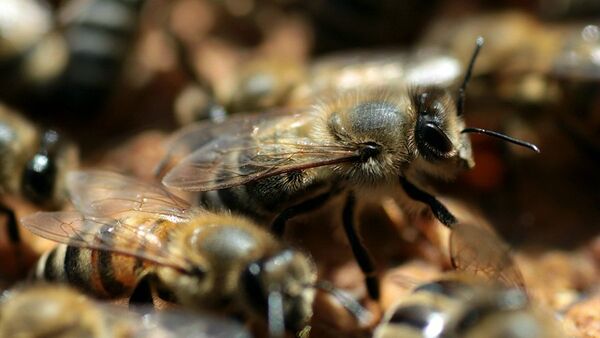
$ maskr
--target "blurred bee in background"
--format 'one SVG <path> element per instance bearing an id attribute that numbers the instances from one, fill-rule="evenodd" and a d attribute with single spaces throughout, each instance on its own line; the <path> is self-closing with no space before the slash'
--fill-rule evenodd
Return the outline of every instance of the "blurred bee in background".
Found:
<path id="1" fill-rule="evenodd" d="M 2 163 L 1 167 L 1 181 L 2 192 L 6 194 L 20 194 L 33 203 L 48 208 L 56 208 L 62 205 L 66 199 L 66 190 L 64 186 L 64 178 L 67 171 L 75 168 L 78 164 L 78 154 L 76 148 L 72 143 L 68 142 L 57 132 L 50 129 L 43 131 L 21 116 L 15 111 L 4 105 L 0 105 L 0 142 Z"/>
<path id="2" fill-rule="evenodd" d="M 51 209 L 56 209 L 61 207 L 67 199 L 67 192 L 65 186 L 65 180 L 66 172 L 77 167 L 79 160 L 77 147 L 56 131 L 50 129 L 42 130 L 10 108 L 0 104 L 0 187 L 3 200 L 0 204 L 0 211 L 4 216 L 4 222 L 2 227 L 3 239 L 1 243 L 2 258 L 8 261 L 0 271 L 2 278 L 10 279 L 21 276 L 25 273 L 31 259 L 32 252 L 30 246 L 34 244 L 28 242 L 23 236 L 16 215 L 15 204 L 7 200 L 12 199 L 21 199 L 23 204 L 27 202 L 40 208 Z"/>
<path id="3" fill-rule="evenodd" d="M 76 172 L 69 175 L 68 185 L 72 200 L 79 212 L 37 213 L 26 217 L 21 221 L 33 233 L 64 244 L 49 252 L 40 259 L 34 274 L 37 279 L 67 282 L 98 296 L 108 298 L 129 297 L 130 303 L 151 302 L 154 291 L 163 299 L 176 302 L 189 309 L 209 309 L 237 314 L 249 319 L 268 318 L 269 330 L 275 334 L 282 334 L 284 328 L 292 332 L 302 330 L 311 318 L 315 289 L 319 288 L 313 263 L 305 254 L 283 245 L 267 232 L 248 220 L 225 213 L 219 214 L 189 208 L 186 202 L 158 187 L 142 183 L 117 174 L 98 172 Z"/>
<path id="4" fill-rule="evenodd" d="M 598 137 L 600 129 L 600 103 L 598 99 L 600 92 L 600 61 L 598 57 L 600 50 L 600 26 L 592 24 L 572 29 L 566 36 L 563 48 L 555 60 L 553 67 L 552 76 L 556 80 L 563 95 L 563 102 L 556 111 L 559 119 L 576 141 L 597 158 L 600 154 L 600 137 Z"/>
<path id="5" fill-rule="evenodd" d="M 167 173 L 162 180 L 165 185 L 183 190 L 200 192 L 200 203 L 210 209 L 230 209 L 264 222 L 270 222 L 272 231 L 280 237 L 284 234 L 286 220 L 324 206 L 333 196 L 345 194 L 342 216 L 346 234 L 358 263 L 365 273 L 368 292 L 373 299 L 379 298 L 378 284 L 374 265 L 355 228 L 354 215 L 357 192 L 402 186 L 402 202 L 409 211 L 422 211 L 424 203 L 436 218 L 450 228 L 456 221 L 455 217 L 432 195 L 421 188 L 424 177 L 449 179 L 474 165 L 468 133 L 473 132 L 487 134 L 538 151 L 536 146 L 498 133 L 476 128 L 466 128 L 463 121 L 464 95 L 472 67 L 483 41 L 479 39 L 456 101 L 448 90 L 434 86 L 399 90 L 381 90 L 339 93 L 312 108 L 296 112 L 290 110 L 232 118 L 221 124 L 201 124 L 183 131 L 173 143 L 191 144 L 198 148 Z"/>
<path id="6" fill-rule="evenodd" d="M 223 108 L 229 113 L 258 111 L 275 107 L 301 107 L 314 103 L 315 98 L 331 95 L 336 92 L 355 91 L 366 88 L 390 88 L 401 90 L 408 85 L 421 86 L 435 85 L 448 88 L 458 85 L 463 71 L 460 61 L 454 57 L 435 48 L 422 48 L 411 52 L 390 50 L 344 52 L 322 57 L 308 65 L 298 62 L 278 59 L 273 57 L 250 61 L 242 65 L 228 100 L 222 102 Z M 187 117 L 179 119 L 187 123 L 199 121 L 211 114 L 190 112 L 208 110 L 197 107 L 210 107 L 207 103 L 209 95 L 205 91 L 189 89 L 178 98 L 176 112 Z"/>
<path id="7" fill-rule="evenodd" d="M 451 231 L 449 244 L 453 262 L 457 268 L 457 272 L 447 273 L 433 282 L 418 284 L 400 269 L 390 271 L 384 280 L 385 292 L 389 294 L 402 294 L 389 305 L 382 321 L 375 331 L 374 338 L 382 338 L 403 336 L 410 337 L 567 337 L 551 314 L 531 302 L 519 269 L 514 260 L 507 244 L 490 229 L 479 222 L 474 223 L 469 219 L 456 223 Z M 413 286 L 412 292 L 399 292 L 398 288 L 402 289 Z"/>
<path id="8" fill-rule="evenodd" d="M 375 338 L 410 337 L 527 337 L 533 338 L 552 337 L 566 337 L 556 319 L 549 313 L 531 303 L 523 290 L 506 287 L 471 277 L 456 275 L 449 275 L 442 279 L 416 287 L 408 296 L 400 300 L 387 311 L 382 322 L 377 328 L 374 335 Z"/>
<path id="9" fill-rule="evenodd" d="M 485 99 L 495 98 L 507 102 L 524 105 L 528 107 L 546 107 L 564 98 L 564 88 L 560 89 L 555 75 L 560 74 L 561 78 L 577 81 L 583 76 L 597 80 L 600 68 L 594 58 L 594 52 L 598 45 L 593 26 L 582 21 L 576 23 L 544 22 L 534 16 L 523 11 L 512 10 L 481 14 L 460 19 L 448 18 L 439 20 L 425 33 L 419 44 L 423 46 L 436 46 L 459 58 L 466 57 L 465 50 L 475 37 L 484 36 L 491 48 L 488 53 L 481 57 L 473 71 L 473 98 L 477 99 L 480 94 Z"/>
<path id="10" fill-rule="evenodd" d="M 55 17 L 47 4 L 41 1 L 25 0 L 8 0 L 3 2 L 0 18 L 2 29 L 0 43 L 0 70 L 2 87 L 0 97 L 5 101 L 39 117 L 48 117 L 50 111 L 73 117 L 89 116 L 102 109 L 114 88 L 137 28 L 138 16 L 144 0 L 82 0 L 72 1 L 62 8 L 59 16 Z"/>
<path id="11" fill-rule="evenodd" d="M 142 316 L 115 305 L 101 304 L 66 286 L 47 284 L 37 284 L 35 285 L 21 286 L 4 292 L 0 300 L 0 337 L 74 337 L 107 338 L 162 337 L 247 338 L 252 337 L 240 325 L 235 322 L 203 314 L 194 314 L 171 310 L 149 312 Z"/>

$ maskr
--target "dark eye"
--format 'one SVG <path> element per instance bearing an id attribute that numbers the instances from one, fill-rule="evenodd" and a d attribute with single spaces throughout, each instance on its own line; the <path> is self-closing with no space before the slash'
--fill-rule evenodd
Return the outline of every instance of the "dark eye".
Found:
<path id="1" fill-rule="evenodd" d="M 56 164 L 53 157 L 43 153 L 38 153 L 29 161 L 23 173 L 21 185 L 23 194 L 30 200 L 36 203 L 44 204 L 50 201 L 54 193 L 54 186 L 57 170 Z"/>
<path id="2" fill-rule="evenodd" d="M 424 139 L 426 143 L 440 152 L 444 154 L 450 152 L 453 147 L 452 143 L 445 133 L 436 125 L 432 123 L 426 123 L 424 126 Z"/>
<path id="3" fill-rule="evenodd" d="M 24 196 L 34 203 L 42 204 L 46 204 L 51 202 L 55 192 L 55 183 L 58 172 L 57 159 L 57 147 L 59 143 L 59 136 L 54 130 L 47 130 L 42 137 L 40 148 L 38 151 L 27 163 L 21 179 L 21 185 Z"/>
<path id="4" fill-rule="evenodd" d="M 422 119 L 421 118 L 417 126 L 416 135 L 416 139 L 419 150 L 424 156 L 425 158 L 432 159 L 439 159 L 448 157 L 453 149 L 453 144 L 446 134 L 436 123 Z"/>

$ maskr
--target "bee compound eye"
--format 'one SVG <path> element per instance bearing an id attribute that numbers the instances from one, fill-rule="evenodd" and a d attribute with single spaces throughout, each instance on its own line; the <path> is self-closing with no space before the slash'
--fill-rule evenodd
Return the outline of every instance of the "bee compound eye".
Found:
<path id="1" fill-rule="evenodd" d="M 448 157 L 454 148 L 453 144 L 445 132 L 434 122 L 420 121 L 417 127 L 416 134 L 416 139 L 419 150 L 426 158 L 440 159 Z"/>

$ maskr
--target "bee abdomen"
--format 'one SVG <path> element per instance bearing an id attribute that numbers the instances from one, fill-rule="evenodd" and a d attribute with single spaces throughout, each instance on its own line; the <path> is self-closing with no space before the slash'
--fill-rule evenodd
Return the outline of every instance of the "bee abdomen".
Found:
<path id="1" fill-rule="evenodd" d="M 381 326 L 377 331 L 375 337 L 380 338 L 405 337 L 442 337 L 446 332 L 447 319 L 442 311 L 433 306 L 424 304 L 408 304 L 396 307 L 391 315 L 387 320 L 385 325 Z"/>
<path id="2" fill-rule="evenodd" d="M 106 0 L 94 0 L 66 27 L 65 36 L 70 52 L 69 63 L 63 75 L 62 85 L 66 93 L 70 93 L 67 104 L 76 108 L 80 105 L 84 107 L 94 107 L 94 104 L 101 104 L 110 93 L 114 83 L 119 75 L 126 56 L 130 49 L 132 40 L 135 34 L 141 5 L 144 1 Z"/>
<path id="3" fill-rule="evenodd" d="M 46 253 L 39 259 L 33 275 L 35 279 L 69 284 L 97 297 L 112 298 L 126 295 L 132 291 L 138 279 L 134 271 L 135 260 L 131 258 L 119 257 L 107 251 L 85 249 L 61 244 L 54 249 Z M 116 265 L 114 259 L 123 260 L 121 266 Z"/>

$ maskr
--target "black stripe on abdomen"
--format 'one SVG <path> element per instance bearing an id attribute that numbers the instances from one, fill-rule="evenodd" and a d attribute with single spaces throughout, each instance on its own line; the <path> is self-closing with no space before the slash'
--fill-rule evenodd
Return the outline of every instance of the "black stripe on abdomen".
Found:
<path id="1" fill-rule="evenodd" d="M 90 254 L 90 249 L 82 249 L 78 247 L 68 246 L 65 253 L 64 266 L 65 274 L 70 284 L 81 289 L 86 290 L 90 290 L 90 271 L 91 267 L 89 258 Z"/>
<path id="2" fill-rule="evenodd" d="M 66 250 L 67 246 L 62 244 L 56 247 L 50 251 L 44 263 L 43 279 L 50 281 L 66 281 L 66 277 L 64 267 L 64 262 Z"/>

